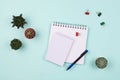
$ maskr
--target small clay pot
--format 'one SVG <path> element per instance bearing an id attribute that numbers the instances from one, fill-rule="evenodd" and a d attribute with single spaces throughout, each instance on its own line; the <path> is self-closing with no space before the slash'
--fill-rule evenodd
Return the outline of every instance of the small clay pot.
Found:
<path id="1" fill-rule="evenodd" d="M 13 39 L 10 44 L 11 48 L 15 50 L 17 50 L 22 46 L 22 42 L 18 39 Z"/>
<path id="2" fill-rule="evenodd" d="M 26 38 L 31 39 L 35 37 L 35 30 L 32 28 L 28 28 L 24 31 L 26 32 L 24 33 Z"/>
<path id="3" fill-rule="evenodd" d="M 95 63 L 98 68 L 102 69 L 106 67 L 108 63 L 107 59 L 103 57 L 100 57 L 96 59 Z"/>

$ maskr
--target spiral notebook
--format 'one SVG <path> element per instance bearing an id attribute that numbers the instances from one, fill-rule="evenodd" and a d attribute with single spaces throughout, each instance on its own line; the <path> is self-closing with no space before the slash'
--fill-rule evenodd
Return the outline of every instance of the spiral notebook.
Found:
<path id="1" fill-rule="evenodd" d="M 87 38 L 88 29 L 86 25 L 82 25 L 72 24 L 65 23 L 55 22 L 56 23 L 52 23 L 50 33 L 49 39 L 48 50 L 46 56 L 46 60 L 47 60 L 53 63 L 58 64 L 58 65 L 63 66 L 65 62 L 72 63 L 77 59 L 86 48 Z M 84 64 L 84 57 L 83 57 L 76 63 L 79 64 Z"/>

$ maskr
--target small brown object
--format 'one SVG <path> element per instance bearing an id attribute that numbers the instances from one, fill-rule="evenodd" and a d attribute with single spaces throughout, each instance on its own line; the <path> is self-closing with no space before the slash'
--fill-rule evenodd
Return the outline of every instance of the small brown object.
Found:
<path id="1" fill-rule="evenodd" d="M 85 15 L 89 15 L 90 13 L 88 9 L 85 13 Z"/>
<path id="2" fill-rule="evenodd" d="M 24 32 L 26 38 L 31 39 L 35 37 L 35 30 L 33 28 L 29 28 L 25 30 L 25 34 Z"/>

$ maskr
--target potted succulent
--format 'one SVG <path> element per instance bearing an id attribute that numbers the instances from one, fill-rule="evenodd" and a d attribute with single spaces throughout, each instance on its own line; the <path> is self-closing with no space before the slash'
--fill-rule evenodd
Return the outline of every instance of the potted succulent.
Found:
<path id="1" fill-rule="evenodd" d="M 22 43 L 19 39 L 13 39 L 10 44 L 11 48 L 15 50 L 18 50 L 20 47 L 21 49 Z"/>
<path id="2" fill-rule="evenodd" d="M 23 28 L 25 27 L 23 27 L 25 23 L 26 25 L 26 22 L 24 18 L 23 19 L 22 14 L 19 15 L 21 16 L 13 16 L 13 21 L 10 23 L 13 23 L 13 26 L 11 27 L 17 27 L 18 30 L 20 27 Z"/>
<path id="3" fill-rule="evenodd" d="M 108 63 L 107 59 L 103 57 L 100 57 L 96 59 L 95 63 L 98 68 L 102 69 L 106 67 Z"/>
<path id="4" fill-rule="evenodd" d="M 24 33 L 26 38 L 31 39 L 35 37 L 35 30 L 32 28 L 28 28 L 24 31 L 26 32 Z"/>

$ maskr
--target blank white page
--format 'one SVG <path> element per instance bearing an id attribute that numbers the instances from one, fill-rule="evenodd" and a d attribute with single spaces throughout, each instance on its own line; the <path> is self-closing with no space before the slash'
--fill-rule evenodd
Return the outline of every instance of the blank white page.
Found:
<path id="1" fill-rule="evenodd" d="M 48 51 L 46 56 L 46 60 L 47 60 L 51 62 L 52 62 L 61 66 L 63 66 L 66 59 L 72 46 L 74 39 L 64 35 L 58 33 L 54 33 L 48 46 Z"/>

